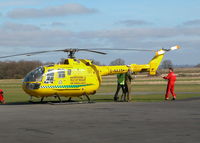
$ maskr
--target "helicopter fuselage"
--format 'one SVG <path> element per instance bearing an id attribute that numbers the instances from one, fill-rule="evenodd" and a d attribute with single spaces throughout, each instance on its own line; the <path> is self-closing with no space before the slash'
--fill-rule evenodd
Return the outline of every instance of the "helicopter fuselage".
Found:
<path id="1" fill-rule="evenodd" d="M 27 75 L 24 79 L 23 84 L 23 88 L 25 92 L 32 96 L 39 97 L 43 97 L 52 96 L 56 95 L 69 97 L 80 96 L 87 94 L 87 95 L 94 94 L 97 92 L 95 91 L 99 88 L 101 81 L 101 76 L 100 76 L 96 66 L 92 64 L 88 59 L 88 61 L 84 60 L 84 61 L 73 59 L 66 59 L 65 64 L 59 64 L 43 66 L 39 67 L 27 74 Z"/>

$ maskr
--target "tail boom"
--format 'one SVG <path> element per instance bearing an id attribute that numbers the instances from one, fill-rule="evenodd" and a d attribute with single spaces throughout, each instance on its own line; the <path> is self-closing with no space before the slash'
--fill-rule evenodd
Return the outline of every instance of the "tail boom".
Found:
<path id="1" fill-rule="evenodd" d="M 169 51 L 176 50 L 176 49 L 180 49 L 180 46 L 175 46 L 168 49 L 164 49 L 158 50 L 155 54 L 155 55 L 148 64 L 140 65 L 134 64 L 128 65 L 130 66 L 125 65 L 117 66 L 98 66 L 98 69 L 101 76 L 103 76 L 115 74 L 125 73 L 129 71 L 129 70 L 136 73 L 139 72 L 149 72 L 150 75 L 156 75 L 157 70 L 163 58 L 165 53 Z"/>
<path id="2" fill-rule="evenodd" d="M 134 64 L 128 65 L 130 66 L 125 65 L 117 66 L 98 66 L 98 70 L 101 76 L 111 75 L 115 74 L 119 74 L 128 72 L 129 69 L 130 71 L 135 73 L 142 72 L 149 72 L 150 75 L 155 75 L 157 70 L 159 66 L 161 61 L 162 61 L 164 55 L 158 55 L 160 56 L 155 56 L 149 63 L 149 64 L 140 65 Z"/>

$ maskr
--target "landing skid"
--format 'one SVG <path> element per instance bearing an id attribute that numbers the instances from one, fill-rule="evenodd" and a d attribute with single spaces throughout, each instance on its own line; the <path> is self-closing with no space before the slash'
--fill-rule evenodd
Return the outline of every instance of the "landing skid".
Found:
<path id="1" fill-rule="evenodd" d="M 61 102 L 57 101 L 44 101 L 42 102 L 38 101 L 40 102 L 29 101 L 29 103 L 34 104 L 43 104 L 58 105 L 66 105 L 81 104 L 86 104 L 97 103 L 94 101 L 75 101 L 73 100 L 71 101 L 66 100 Z"/>
<path id="2" fill-rule="evenodd" d="M 91 101 L 88 95 L 86 93 L 85 95 L 88 100 L 89 103 Z"/>
<path id="3" fill-rule="evenodd" d="M 97 103 L 93 101 L 83 101 L 77 102 L 79 101 L 75 101 L 73 102 L 56 102 L 58 103 L 52 102 L 48 102 L 48 104 L 53 105 L 68 105 L 81 104 L 88 104 Z"/>
<path id="4" fill-rule="evenodd" d="M 63 102 L 62 101 L 59 95 L 54 95 L 55 98 L 58 98 L 59 102 Z M 44 96 L 43 96 L 40 101 L 42 104 L 44 101 Z"/>
<path id="5" fill-rule="evenodd" d="M 42 103 L 44 99 L 44 97 L 42 97 L 40 101 Z"/>
<path id="6" fill-rule="evenodd" d="M 78 97 L 82 100 L 80 101 L 76 101 L 72 100 L 72 97 L 69 97 L 68 100 L 61 100 L 60 96 L 56 94 L 56 95 L 53 96 L 56 98 L 58 98 L 58 101 L 44 101 L 44 98 L 48 98 L 44 96 L 43 96 L 39 102 L 34 102 L 33 100 L 32 102 L 32 97 L 30 98 L 31 100 L 28 101 L 31 103 L 44 103 L 45 104 L 46 103 L 55 105 L 58 104 L 62 104 L 60 105 L 65 104 L 70 104 L 68 105 L 75 104 L 85 104 L 94 103 L 96 102 L 92 101 L 91 100 L 87 94 L 83 94 L 85 95 Z M 83 96 L 85 96 L 88 101 L 84 101 Z"/>

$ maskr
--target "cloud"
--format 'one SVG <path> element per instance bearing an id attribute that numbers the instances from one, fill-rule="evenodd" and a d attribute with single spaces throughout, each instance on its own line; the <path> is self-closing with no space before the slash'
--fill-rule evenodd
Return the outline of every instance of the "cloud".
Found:
<path id="1" fill-rule="evenodd" d="M 66 26 L 66 24 L 61 22 L 53 22 L 52 21 L 51 26 L 56 27 L 61 27 Z"/>
<path id="2" fill-rule="evenodd" d="M 11 32 L 18 31 L 35 31 L 40 30 L 40 28 L 36 26 L 27 24 L 16 24 L 18 23 L 7 22 L 8 23 L 4 23 L 2 26 L 2 28 L 8 31 L 13 31 Z"/>
<path id="3" fill-rule="evenodd" d="M 113 29 L 108 30 L 88 31 L 77 32 L 61 29 L 48 28 L 43 29 L 33 25 L 25 24 L 6 23 L 3 25 L 1 25 L 0 30 L 1 33 L 0 38 L 0 50 L 3 55 L 13 54 L 18 53 L 23 53 L 25 48 L 30 48 L 25 52 L 36 51 L 67 48 L 131 48 L 135 48 L 152 49 L 156 50 L 160 48 L 169 48 L 169 47 L 177 44 L 183 47 L 181 51 L 183 56 L 184 54 L 191 57 L 193 54 L 200 54 L 200 50 L 198 49 L 200 44 L 199 37 L 200 39 L 200 29 L 189 27 L 173 27 L 169 28 L 165 27 L 161 28 L 135 28 Z M 126 53 L 127 56 L 120 52 L 109 52 L 113 56 L 105 58 L 105 60 L 100 57 L 100 59 L 103 63 L 106 60 L 115 58 L 119 57 L 124 58 L 127 62 L 132 62 L 133 59 L 137 62 L 141 62 L 141 58 L 142 57 L 137 55 L 132 58 L 132 53 Z M 173 62 L 185 63 L 198 63 L 199 59 L 194 56 L 196 59 L 191 58 L 187 59 L 182 57 L 180 61 L 176 54 Z M 144 56 L 142 61 L 146 61 L 150 59 L 152 55 L 150 54 L 139 54 Z M 9 49 L 14 49 L 19 49 L 14 51 L 14 53 L 5 53 Z M 189 51 L 190 55 L 188 55 Z M 93 56 L 96 57 L 96 55 Z"/>
<path id="4" fill-rule="evenodd" d="M 88 14 L 95 13 L 98 11 L 94 9 L 87 8 L 79 4 L 66 4 L 59 6 L 49 7 L 41 9 L 31 8 L 15 9 L 7 13 L 7 15 L 8 17 L 17 19 L 20 18 L 20 19 L 25 18 L 37 18 L 48 17 L 65 16 L 71 15 Z"/>
<path id="5" fill-rule="evenodd" d="M 4 34 L 1 34 L 0 37 L 0 43 L 1 47 L 35 47 L 33 48 L 42 47 L 57 47 L 65 45 L 72 45 L 74 41 L 70 38 L 73 36 L 73 33 L 69 31 L 58 30 L 48 29 L 42 29 L 36 26 L 29 24 L 22 24 L 10 23 L 6 23 L 2 25 L 1 24 L 0 32 Z"/>
<path id="6" fill-rule="evenodd" d="M 195 19 L 197 20 L 192 20 L 184 22 L 183 25 L 188 26 L 200 26 L 200 19 Z"/>
<path id="7" fill-rule="evenodd" d="M 152 24 L 152 23 L 142 20 L 125 20 L 117 22 L 117 24 L 122 24 L 128 26 L 137 26 L 140 25 L 138 26 L 143 25 L 148 25 Z"/>
<path id="8" fill-rule="evenodd" d="M 189 27 L 181 28 L 173 27 L 175 28 L 132 28 L 116 29 L 106 30 L 90 31 L 76 32 L 67 30 L 59 29 L 53 30 L 55 29 L 43 29 L 36 26 L 27 24 L 6 23 L 0 27 L 0 32 L 4 34 L 0 34 L 0 45 L 8 47 L 67 47 L 65 46 L 78 48 L 92 47 L 96 46 L 97 47 L 107 47 L 118 48 L 125 47 L 123 48 L 137 47 L 141 48 L 160 47 L 164 47 L 173 44 L 179 44 L 183 43 L 189 45 L 192 47 L 197 46 L 200 42 L 198 39 L 200 38 L 200 29 L 193 28 Z M 62 25 L 62 23 L 58 23 L 58 25 Z"/>
<path id="9" fill-rule="evenodd" d="M 0 6 L 1 7 L 5 8 L 6 7 L 21 6 L 25 6 L 30 5 L 31 6 L 39 2 L 35 1 L 36 0 L 27 0 L 29 1 L 25 0 L 19 0 L 21 1 L 12 0 L 8 0 L 6 1 L 1 1 Z"/>
<path id="10" fill-rule="evenodd" d="M 105 30 L 89 32 L 80 32 L 79 35 L 81 35 L 81 38 L 93 38 L 91 37 L 102 39 L 124 39 L 131 40 L 129 39 L 136 40 L 141 40 L 150 39 L 154 40 L 169 39 L 177 37 L 183 37 L 198 36 L 199 38 L 200 33 L 200 29 L 192 28 L 180 28 L 175 27 L 171 28 L 125 28 L 121 29 Z"/>

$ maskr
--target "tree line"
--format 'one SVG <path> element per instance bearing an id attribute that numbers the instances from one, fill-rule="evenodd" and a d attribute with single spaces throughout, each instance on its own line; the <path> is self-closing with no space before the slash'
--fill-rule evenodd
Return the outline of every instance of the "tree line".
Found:
<path id="1" fill-rule="evenodd" d="M 25 75 L 32 70 L 39 66 L 43 65 L 43 63 L 39 61 L 17 61 L 19 62 L 13 61 L 8 61 L 4 62 L 0 62 L 0 79 L 20 79 L 24 78 Z"/>

